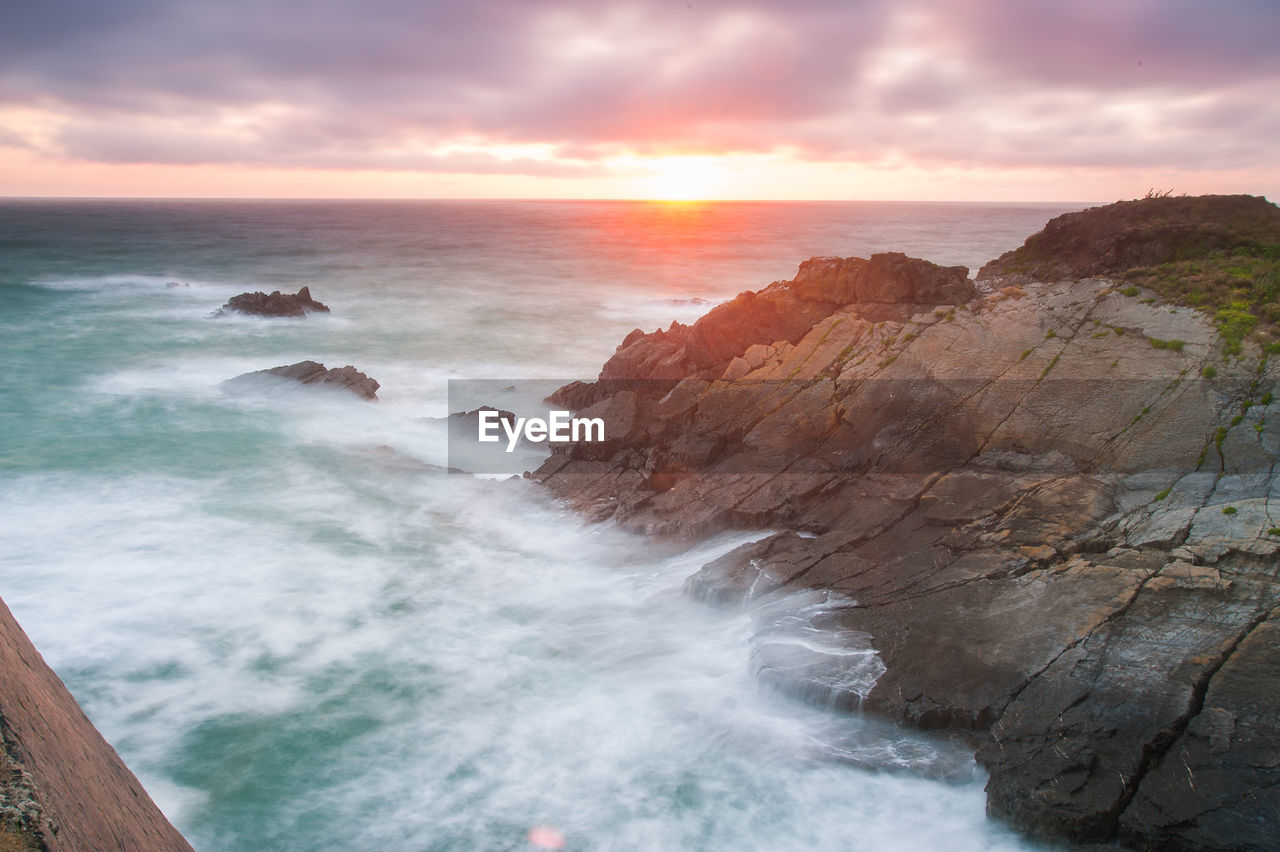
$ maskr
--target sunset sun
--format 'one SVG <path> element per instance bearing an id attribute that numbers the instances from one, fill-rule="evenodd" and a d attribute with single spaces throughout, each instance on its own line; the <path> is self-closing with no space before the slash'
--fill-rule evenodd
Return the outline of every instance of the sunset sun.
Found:
<path id="1" fill-rule="evenodd" d="M 717 158 L 705 156 L 673 156 L 654 159 L 650 165 L 654 173 L 647 183 L 649 197 L 655 200 L 682 201 L 704 200 L 716 197 L 724 191 L 724 177 L 717 163 Z"/>

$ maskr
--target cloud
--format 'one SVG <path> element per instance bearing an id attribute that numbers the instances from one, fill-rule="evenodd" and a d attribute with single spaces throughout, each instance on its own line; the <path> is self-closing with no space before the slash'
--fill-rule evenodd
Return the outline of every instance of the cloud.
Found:
<path id="1" fill-rule="evenodd" d="M 1280 15 L 1271 0 L 1056 2 L 840 0 L 619 3 L 606 0 L 497 0 L 475 3 L 369 0 L 174 2 L 166 0 L 50 0 L 0 9 L 0 108 L 41 109 L 51 130 L 39 137 L 46 154 L 103 163 L 170 163 L 592 176 L 608 158 L 626 154 L 786 152 L 811 161 L 902 162 L 957 167 L 1173 165 L 1244 169 L 1272 161 L 1280 108 L 1268 93 L 1280 89 L 1280 56 L 1271 43 Z M 35 139 L 11 127 L 4 138 Z"/>
<path id="2" fill-rule="evenodd" d="M 1275 49 L 1280 13 L 1273 0 L 1231 0 L 1210 4 L 1194 0 L 1127 0 L 1071 2 L 1056 0 L 943 0 L 931 6 L 953 42 L 975 62 L 1033 82 L 1058 86 L 1081 86 L 1100 91 L 1120 89 L 1212 88 L 1280 74 L 1280 56 Z"/>

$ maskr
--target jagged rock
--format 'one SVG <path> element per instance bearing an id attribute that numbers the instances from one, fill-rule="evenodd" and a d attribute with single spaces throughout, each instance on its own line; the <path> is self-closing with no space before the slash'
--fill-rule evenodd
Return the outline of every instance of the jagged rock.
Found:
<path id="1" fill-rule="evenodd" d="M 3 602 L 0 602 L 0 848 L 8 850 L 47 850 L 51 852 L 116 849 L 143 852 L 190 852 L 190 845 L 156 807 L 134 775 L 93 726 L 56 674 L 48 667 Z"/>
<path id="2" fill-rule="evenodd" d="M 742 547 L 701 568 L 685 585 L 690 596 L 721 605 L 740 605 L 803 588 L 828 591 L 847 603 L 834 611 L 841 630 L 868 636 L 885 669 L 857 702 L 864 710 L 917 726 L 964 730 L 979 740 L 992 811 L 1031 833 L 1082 842 L 1120 840 L 1140 848 L 1261 848 L 1278 823 L 1276 656 L 1263 639 L 1274 636 L 1280 547 L 1280 407 L 1274 401 L 1280 370 L 1247 341 L 1240 359 L 1227 359 L 1212 320 L 1199 312 L 1125 297 L 1106 278 L 1057 278 L 1130 263 L 1137 241 L 1103 240 L 1109 216 L 1149 234 L 1137 217 L 1158 206 L 1142 203 L 1067 224 L 1102 240 L 1097 266 L 1068 241 L 1050 252 L 1052 278 L 979 295 L 961 274 L 895 255 L 807 260 L 794 280 L 740 296 L 690 325 L 628 336 L 594 381 L 561 390 L 561 402 L 605 418 L 608 443 L 559 446 L 535 477 L 574 507 L 639 532 L 693 539 L 727 527 L 793 529 Z M 811 674 L 809 660 L 777 663 Z"/>
<path id="3" fill-rule="evenodd" d="M 943 267 L 899 253 L 873 255 L 869 260 L 860 258 L 816 258 L 803 262 L 794 280 L 777 282 L 758 292 L 745 292 L 714 309 L 690 326 L 675 322 L 666 330 L 645 334 L 639 328 L 630 333 L 603 367 L 599 376 L 608 392 L 579 382 L 561 389 L 552 401 L 581 410 L 625 384 L 647 379 L 650 392 L 659 396 L 678 380 L 686 378 L 721 378 L 730 361 L 759 344 L 765 348 L 752 351 L 752 361 L 767 357 L 766 345 L 796 344 L 821 320 L 847 305 L 857 316 L 910 315 L 928 306 L 971 298 L 976 293 L 964 267 Z"/>
<path id="4" fill-rule="evenodd" d="M 288 365 L 243 374 L 225 383 L 241 387 L 255 386 L 262 377 L 277 377 L 294 381 L 303 385 L 315 385 L 330 386 L 347 390 L 367 400 L 377 400 L 376 393 L 380 385 L 377 381 L 349 365 L 338 368 L 327 369 L 322 363 L 309 360 Z"/>
<path id="5" fill-rule="evenodd" d="M 283 293 L 277 290 L 269 294 L 258 291 L 234 296 L 218 311 L 219 314 L 231 311 L 250 315 L 276 317 L 303 317 L 310 312 L 331 312 L 327 306 L 313 299 L 308 287 L 304 286 L 295 294 Z"/>
<path id="6" fill-rule="evenodd" d="M 483 405 L 475 409 L 461 412 L 454 412 L 449 414 L 446 420 L 451 448 L 454 441 L 459 442 L 459 446 L 469 447 L 475 445 L 480 420 L 479 416 L 482 411 L 492 411 L 497 413 L 498 423 L 505 422 L 514 428 L 517 417 L 513 412 L 486 405 Z M 504 432 L 499 443 L 505 445 L 506 437 Z M 522 436 L 518 443 L 526 443 Z"/>
<path id="7" fill-rule="evenodd" d="M 479 416 L 481 411 L 488 411 L 497 412 L 499 422 L 504 421 L 513 425 L 518 417 L 513 412 L 491 406 L 484 405 L 476 409 L 467 411 L 450 413 L 447 418 L 450 430 L 463 432 L 469 435 L 475 435 L 479 424 Z"/>

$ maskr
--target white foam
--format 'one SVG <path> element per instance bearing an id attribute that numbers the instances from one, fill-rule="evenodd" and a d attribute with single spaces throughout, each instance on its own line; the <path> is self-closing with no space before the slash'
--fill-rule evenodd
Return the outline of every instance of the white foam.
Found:
<path id="1" fill-rule="evenodd" d="M 755 246 L 744 260 L 723 246 L 699 257 L 669 257 L 671 245 L 635 244 L 636 263 L 571 231 L 496 231 L 488 208 L 427 253 L 419 224 L 401 230 L 398 209 L 374 230 L 404 248 L 392 254 L 317 244 L 302 215 L 292 235 L 296 254 L 263 271 L 267 281 L 302 273 L 333 312 L 299 321 L 208 315 L 234 293 L 278 287 L 220 279 L 214 260 L 198 275 L 26 276 L 68 297 L 35 299 L 27 315 L 0 318 L 31 373 L 19 375 L 13 448 L 0 458 L 2 594 L 44 654 L 158 801 L 199 848 L 521 848 L 533 826 L 564 833 L 568 849 L 1024 849 L 985 817 L 981 772 L 963 750 L 889 726 L 818 710 L 760 688 L 748 665 L 753 635 L 873 669 L 878 659 L 859 638 L 825 633 L 828 601 L 791 601 L 785 632 L 740 612 L 709 609 L 682 596 L 683 579 L 716 556 L 766 533 L 736 533 L 681 551 L 570 516 L 529 482 L 446 475 L 443 428 L 449 379 L 590 378 L 629 329 L 693 321 L 712 306 L 672 299 L 724 298 L 768 279 L 744 273 L 777 265 L 778 243 Z M 340 391 L 311 388 L 261 396 L 225 392 L 225 378 L 306 359 L 357 367 L 383 384 L 376 405 Z M 825 207 L 814 214 L 825 243 L 835 227 Z M 229 257 L 226 269 L 249 268 L 267 254 Z"/>

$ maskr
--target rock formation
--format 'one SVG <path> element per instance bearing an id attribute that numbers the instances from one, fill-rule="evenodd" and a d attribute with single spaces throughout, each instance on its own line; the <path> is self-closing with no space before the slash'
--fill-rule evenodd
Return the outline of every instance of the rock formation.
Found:
<path id="1" fill-rule="evenodd" d="M 733 526 L 784 530 L 710 563 L 687 581 L 688 593 L 718 605 L 763 601 L 797 587 L 823 590 L 839 601 L 839 629 L 869 637 L 885 668 L 873 685 L 834 702 L 924 728 L 963 731 L 977 742 L 992 812 L 1034 835 L 1165 849 L 1268 849 L 1280 830 L 1280 656 L 1275 640 L 1280 629 L 1280 406 L 1274 399 L 1280 371 L 1254 342 L 1232 355 L 1210 317 L 1099 275 L 1154 258 L 1140 216 L 1119 205 L 1079 214 L 1047 244 L 1041 268 L 1077 277 L 1030 276 L 1011 286 L 1008 267 L 987 266 L 981 296 L 963 272 L 896 255 L 807 261 L 794 279 L 721 305 L 692 325 L 628 335 L 594 382 L 565 386 L 555 401 L 606 420 L 607 442 L 559 446 L 534 476 L 580 511 L 647 533 L 692 538 Z M 1125 241 L 1106 238 L 1117 207 L 1129 224 Z M 1076 248 L 1093 240 L 1107 257 L 1093 265 Z M 1215 199 L 1201 206 L 1200 217 L 1213 222 Z"/>
<path id="2" fill-rule="evenodd" d="M 0 601 L 0 849 L 78 852 L 82 850 L 128 850 L 132 852 L 190 852 L 191 848 L 150 799 L 139 782 L 93 726 L 58 677 L 50 670 L 6 607 Z"/>
<path id="3" fill-rule="evenodd" d="M 331 386 L 349 391 L 366 400 L 376 401 L 376 392 L 380 386 L 379 382 L 350 365 L 330 369 L 318 362 L 308 360 L 293 364 L 252 372 L 236 377 L 223 384 L 241 388 L 254 387 L 261 378 L 277 377 L 306 385 Z"/>
<path id="4" fill-rule="evenodd" d="M 311 312 L 331 312 L 327 306 L 313 299 L 308 288 L 304 286 L 295 294 L 283 293 L 277 290 L 267 294 L 259 291 L 235 295 L 216 313 L 236 312 L 250 315 L 274 317 L 304 317 Z"/>
<path id="5" fill-rule="evenodd" d="M 1136 268 L 1204 256 L 1216 250 L 1229 253 L 1241 247 L 1274 245 L 1280 232 L 1280 208 L 1261 197 L 1240 195 L 1232 196 L 1158 197 L 1122 202 L 1056 217 L 1022 246 L 985 265 L 978 273 L 978 280 L 999 281 L 1004 284 L 1112 275 Z"/>

